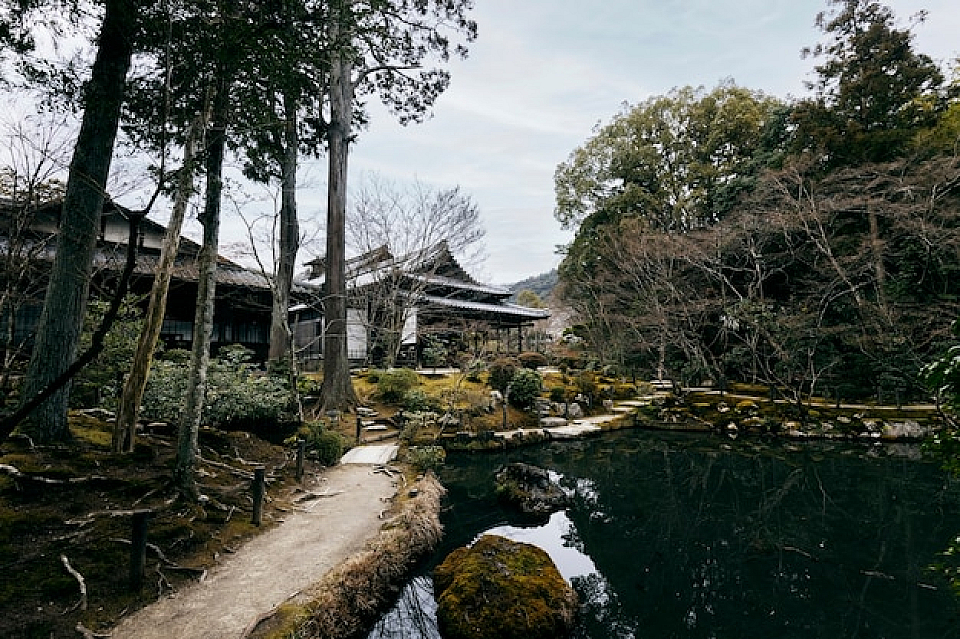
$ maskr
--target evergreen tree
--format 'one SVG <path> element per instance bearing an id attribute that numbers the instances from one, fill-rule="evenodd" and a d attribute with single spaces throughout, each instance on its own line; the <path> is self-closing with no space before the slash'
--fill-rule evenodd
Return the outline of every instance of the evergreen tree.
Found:
<path id="1" fill-rule="evenodd" d="M 827 0 L 834 10 L 818 14 L 816 23 L 829 40 L 803 52 L 823 61 L 815 67 L 818 78 L 808 86 L 816 92 L 815 98 L 799 103 L 794 115 L 798 126 L 798 150 L 812 152 L 829 167 L 848 166 L 866 162 L 887 161 L 902 156 L 919 130 L 934 123 L 943 106 L 940 90 L 943 83 L 942 72 L 928 56 L 915 52 L 912 45 L 913 36 L 909 29 L 897 28 L 892 10 L 874 0 Z"/>

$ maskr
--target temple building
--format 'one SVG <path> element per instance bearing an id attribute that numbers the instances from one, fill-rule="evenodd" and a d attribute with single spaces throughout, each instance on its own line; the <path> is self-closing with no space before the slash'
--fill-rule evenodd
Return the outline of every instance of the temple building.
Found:
<path id="1" fill-rule="evenodd" d="M 450 251 L 446 242 L 442 241 L 421 251 L 401 256 L 394 256 L 386 245 L 347 260 L 346 266 L 348 293 L 348 356 L 355 362 L 373 365 L 440 366 L 454 365 L 457 352 L 481 353 L 487 351 L 516 352 L 531 349 L 529 329 L 534 323 L 549 318 L 548 310 L 521 306 L 510 302 L 511 292 L 504 288 L 479 283 L 467 273 Z M 308 367 L 322 358 L 325 325 L 322 312 L 324 291 L 324 259 L 319 257 L 307 263 L 309 270 L 297 283 L 298 293 L 304 301 L 293 308 L 291 320 L 299 359 Z"/>

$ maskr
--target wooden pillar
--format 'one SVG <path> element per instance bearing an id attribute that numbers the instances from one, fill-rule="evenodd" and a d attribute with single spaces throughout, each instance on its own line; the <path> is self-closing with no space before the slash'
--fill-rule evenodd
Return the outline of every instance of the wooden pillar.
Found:
<path id="1" fill-rule="evenodd" d="M 304 438 L 300 437 L 297 441 L 296 473 L 296 477 L 297 481 L 301 481 L 304 473 L 304 465 L 306 442 Z"/>
<path id="2" fill-rule="evenodd" d="M 251 520 L 252 525 L 260 526 L 262 518 L 262 508 L 264 499 L 265 487 L 265 467 L 257 467 L 254 471 L 254 478 L 252 484 L 253 510 Z"/>
<path id="3" fill-rule="evenodd" d="M 142 586 L 145 568 L 147 529 L 150 514 L 150 510 L 137 510 L 133 512 L 131 542 L 131 549 L 129 571 L 129 581 L 131 590 L 139 591 Z"/>

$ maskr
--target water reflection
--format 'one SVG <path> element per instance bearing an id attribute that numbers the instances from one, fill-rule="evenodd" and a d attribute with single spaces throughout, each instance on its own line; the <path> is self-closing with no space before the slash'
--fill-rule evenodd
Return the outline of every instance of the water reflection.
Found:
<path id="1" fill-rule="evenodd" d="M 761 444 L 741 441 L 731 444 L 702 438 L 663 436 L 635 432 L 612 435 L 601 440 L 560 444 L 503 455 L 453 458 L 442 479 L 448 488 L 447 537 L 434 562 L 486 530 L 545 548 L 580 595 L 583 606 L 576 637 L 586 639 L 645 637 L 824 637 L 960 637 L 956 602 L 936 575 L 925 569 L 960 530 L 960 492 L 932 463 L 921 461 L 917 447 Z M 492 483 L 493 470 L 507 461 L 523 461 L 556 470 L 574 505 L 542 526 L 526 526 L 494 501 Z M 433 599 L 429 579 L 421 577 L 407 588 L 398 607 L 380 625 L 403 630 L 375 631 L 370 638 L 437 638 L 435 622 L 421 635 L 419 628 L 432 623 L 411 616 L 432 614 Z"/>
<path id="2" fill-rule="evenodd" d="M 597 568 L 591 559 L 579 549 L 578 537 L 573 524 L 565 512 L 555 512 L 545 525 L 537 527 L 522 527 L 505 525 L 492 528 L 484 533 L 502 536 L 512 540 L 537 546 L 546 551 L 557 566 L 562 576 L 570 583 L 576 577 L 598 574 Z"/>

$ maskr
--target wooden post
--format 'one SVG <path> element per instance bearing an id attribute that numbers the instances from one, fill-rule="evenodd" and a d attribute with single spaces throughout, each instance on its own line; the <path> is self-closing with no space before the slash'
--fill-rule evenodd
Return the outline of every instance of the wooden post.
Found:
<path id="1" fill-rule="evenodd" d="M 297 439 L 296 477 L 297 481 L 301 481 L 304 473 L 304 462 L 306 445 L 306 441 L 303 437 Z"/>
<path id="2" fill-rule="evenodd" d="M 133 512 L 131 542 L 131 549 L 129 571 L 130 589 L 138 592 L 142 586 L 145 571 L 146 545 L 148 521 L 150 514 L 150 510 L 137 510 Z"/>
<path id="3" fill-rule="evenodd" d="M 358 413 L 356 420 L 356 445 L 360 445 L 361 441 L 361 437 L 362 423 L 360 415 Z"/>
<path id="4" fill-rule="evenodd" d="M 257 467 L 254 471 L 254 477 L 252 485 L 253 508 L 252 519 L 252 523 L 257 526 L 261 526 L 263 500 L 265 489 L 265 469 L 262 467 Z"/>

